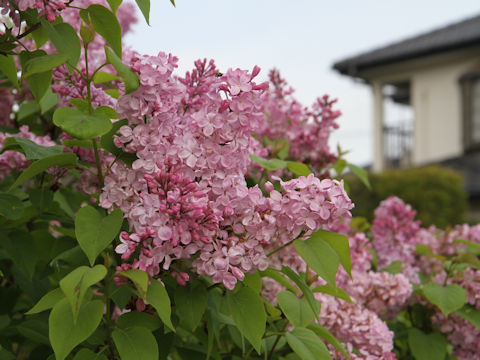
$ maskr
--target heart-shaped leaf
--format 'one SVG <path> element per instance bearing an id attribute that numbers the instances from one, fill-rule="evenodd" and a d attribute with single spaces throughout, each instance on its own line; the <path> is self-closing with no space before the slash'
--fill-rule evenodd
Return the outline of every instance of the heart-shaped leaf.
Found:
<path id="1" fill-rule="evenodd" d="M 281 291 L 277 296 L 278 303 L 281 309 L 290 322 L 296 327 L 303 327 L 307 325 L 315 318 L 316 314 L 312 311 L 306 298 L 305 297 L 299 298 L 294 294 L 288 291 Z"/>
<path id="2" fill-rule="evenodd" d="M 49 318 L 49 338 L 57 360 L 64 360 L 73 348 L 88 338 L 95 330 L 98 326 L 102 318 L 104 309 L 104 305 L 102 301 L 96 300 L 86 303 L 81 307 L 79 313 L 78 320 L 75 324 L 71 307 L 67 299 L 63 299 L 58 302 L 51 311 Z"/>
<path id="3" fill-rule="evenodd" d="M 91 206 L 85 206 L 79 210 L 75 219 L 75 233 L 79 244 L 81 248 L 87 256 L 92 267 L 96 258 L 113 240 L 120 230 L 123 220 L 123 213 L 117 208 L 104 218 L 96 209 Z"/>
<path id="4" fill-rule="evenodd" d="M 80 140 L 93 139 L 108 133 L 112 127 L 112 123 L 108 117 L 102 113 L 86 114 L 76 109 L 63 107 L 65 108 L 58 108 L 53 115 L 54 124 L 60 127 L 70 135 Z"/>
<path id="5" fill-rule="evenodd" d="M 444 359 L 447 351 L 447 343 L 443 335 L 439 333 L 426 334 L 416 328 L 408 329 L 408 342 L 411 350 L 416 360 L 421 360 Z"/>
<path id="6" fill-rule="evenodd" d="M 438 306 L 445 316 L 456 310 L 462 308 L 466 301 L 466 291 L 460 286 L 456 284 L 451 284 L 444 286 L 434 282 L 430 282 L 424 286 L 423 291 L 427 299 L 432 303 Z"/>

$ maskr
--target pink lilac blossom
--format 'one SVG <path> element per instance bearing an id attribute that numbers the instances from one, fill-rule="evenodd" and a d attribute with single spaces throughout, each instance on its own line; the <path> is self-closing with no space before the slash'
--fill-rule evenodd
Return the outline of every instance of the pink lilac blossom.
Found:
<path id="1" fill-rule="evenodd" d="M 28 167 L 30 163 L 23 154 L 15 151 L 7 151 L 0 155 L 0 179 L 4 178 L 14 171 L 21 171 Z M 53 146 L 57 144 L 51 140 L 49 136 L 38 136 L 30 132 L 28 126 L 21 126 L 18 133 L 4 133 L 0 132 L 0 150 L 3 149 L 5 140 L 10 137 L 20 137 L 25 138 L 43 146 Z"/>
<path id="2" fill-rule="evenodd" d="M 281 78 L 278 70 L 271 70 L 270 75 L 270 81 L 274 88 L 264 96 L 264 103 L 265 119 L 257 133 L 260 140 L 266 137 L 273 141 L 283 139 L 288 140 L 290 145 L 288 157 L 298 161 L 307 163 L 312 166 L 318 171 L 324 170 L 336 160 L 336 156 L 329 149 L 328 140 L 332 130 L 337 129 L 336 119 L 341 115 L 340 111 L 332 109 L 337 100 L 332 100 L 328 95 L 318 98 L 310 108 L 303 107 L 293 96 L 294 90 L 288 86 L 285 80 Z"/>
<path id="3" fill-rule="evenodd" d="M 281 183 L 281 192 L 269 188 L 270 196 L 266 198 L 258 186 L 249 188 L 244 178 L 251 163 L 249 156 L 260 144 L 250 135 L 258 130 L 264 118 L 263 99 L 268 84 L 257 84 L 253 81 L 259 70 L 256 66 L 251 73 L 239 69 L 229 70 L 221 77 L 213 62 L 196 61 L 194 70 L 183 78 L 176 78 L 172 75 L 178 61 L 174 56 L 161 53 L 157 56 L 132 56 L 130 66 L 138 73 L 141 85 L 134 93 L 123 96 L 118 101 L 117 112 L 128 119 L 130 125 L 122 127 L 114 143 L 125 151 L 135 153 L 138 158 L 130 169 L 121 165 L 113 166 L 107 180 L 100 202 L 106 209 L 116 205 L 123 210 L 129 220 L 134 238 L 147 235 L 141 246 L 152 254 L 141 252 L 135 266 L 146 269 L 152 277 L 160 272 L 161 262 L 166 269 L 173 259 L 188 258 L 198 253 L 193 265 L 198 274 L 210 276 L 215 282 L 221 282 L 230 289 L 249 272 L 266 268 L 268 263 L 265 253 L 265 246 L 279 246 L 303 232 L 311 232 L 340 218 L 350 216 L 349 211 L 353 206 L 339 181 L 316 179 L 313 175 Z M 167 198 L 161 199 L 155 194 L 160 188 L 150 186 L 166 173 L 170 179 L 180 174 L 195 189 L 200 215 L 208 209 L 209 227 L 202 230 L 202 220 L 191 218 L 182 212 L 170 218 L 165 212 L 169 197 L 182 193 L 182 182 L 174 181 L 169 189 L 161 188 Z M 201 226 L 194 239 L 182 224 L 185 220 L 192 226 Z M 128 183 L 127 178 L 136 179 L 136 184 Z M 178 240 L 181 236 L 189 238 L 183 242 Z"/>
<path id="4" fill-rule="evenodd" d="M 45 16 L 48 21 L 53 22 L 55 18 L 60 12 L 66 8 L 67 1 L 59 0 L 17 0 L 16 5 L 18 6 L 18 10 L 23 12 L 30 8 L 39 10 L 39 16 Z M 18 12 L 12 4 L 10 0 L 0 0 L 0 7 L 2 15 L 8 15 L 12 20 L 17 27 L 21 26 L 20 25 L 20 16 Z"/>

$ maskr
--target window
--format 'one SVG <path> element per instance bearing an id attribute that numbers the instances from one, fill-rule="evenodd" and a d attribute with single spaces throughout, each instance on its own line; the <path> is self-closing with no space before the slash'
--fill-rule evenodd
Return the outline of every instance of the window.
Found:
<path id="1" fill-rule="evenodd" d="M 464 147 L 465 151 L 480 150 L 480 71 L 476 71 L 467 74 L 461 77 L 460 82 L 462 90 L 463 114 L 463 129 Z"/>

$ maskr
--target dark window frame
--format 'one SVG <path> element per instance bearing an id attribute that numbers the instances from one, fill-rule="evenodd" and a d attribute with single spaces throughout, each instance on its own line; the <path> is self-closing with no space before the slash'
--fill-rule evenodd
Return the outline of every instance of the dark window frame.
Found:
<path id="1" fill-rule="evenodd" d="M 473 91 L 473 87 L 476 82 L 480 82 L 480 69 L 478 70 L 472 71 L 465 74 L 459 79 L 461 90 L 462 115 L 463 135 L 463 142 L 464 152 L 468 153 L 480 151 L 480 140 L 475 141 L 473 137 L 473 120 L 472 116 L 473 100 L 472 95 Z"/>

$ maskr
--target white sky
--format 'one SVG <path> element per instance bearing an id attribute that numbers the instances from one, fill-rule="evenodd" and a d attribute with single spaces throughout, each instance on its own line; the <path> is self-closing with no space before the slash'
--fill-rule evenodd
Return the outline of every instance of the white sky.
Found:
<path id="1" fill-rule="evenodd" d="M 339 99 L 338 107 L 344 114 L 339 120 L 340 127 L 332 138 L 332 147 L 339 143 L 343 149 L 351 150 L 346 159 L 361 165 L 371 162 L 373 148 L 371 132 L 372 119 L 370 90 L 368 86 L 353 82 L 351 78 L 339 75 L 331 69 L 332 64 L 338 60 L 464 19 L 480 13 L 480 2 L 476 0 L 406 0 L 400 1 L 380 0 L 176 0 L 176 9 L 167 0 L 151 0 L 150 28 L 139 13 L 139 23 L 135 26 L 134 34 L 127 37 L 126 42 L 139 52 L 153 55 L 161 51 L 170 52 L 179 58 L 179 71 L 183 73 L 193 67 L 193 61 L 199 58 L 213 58 L 221 71 L 231 68 L 252 69 L 254 65 L 261 66 L 264 79 L 271 68 L 278 68 L 283 76 L 296 90 L 296 97 L 306 105 L 311 104 L 317 97 L 327 93 Z"/>

